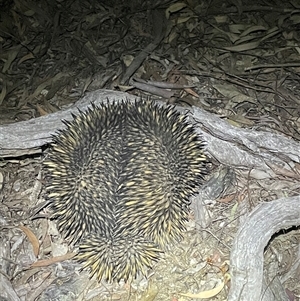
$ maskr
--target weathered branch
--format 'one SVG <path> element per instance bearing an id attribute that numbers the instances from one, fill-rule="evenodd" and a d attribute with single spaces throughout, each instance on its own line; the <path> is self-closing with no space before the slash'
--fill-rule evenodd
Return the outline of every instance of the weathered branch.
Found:
<path id="1" fill-rule="evenodd" d="M 42 146 L 51 142 L 51 135 L 54 134 L 57 129 L 65 127 L 61 120 L 71 120 L 72 118 L 71 113 L 78 114 L 78 109 L 85 111 L 92 101 L 93 103 L 98 104 L 109 99 L 113 100 L 114 99 L 118 100 L 127 98 L 131 100 L 135 99 L 136 97 L 125 93 L 114 91 L 104 90 L 100 90 L 88 94 L 88 95 L 79 101 L 73 106 L 65 110 L 58 111 L 58 112 L 30 120 L 7 125 L 0 126 L 0 157 L 15 157 L 32 154 L 37 154 L 42 152 Z"/>
<path id="2" fill-rule="evenodd" d="M 227 122 L 217 116 L 195 107 L 194 106 L 192 115 L 197 123 L 199 131 L 207 143 L 207 151 L 220 162 L 226 165 L 240 167 L 248 169 L 258 169 L 265 172 L 267 177 L 274 175 L 273 169 L 284 169 L 294 174 L 292 168 L 293 162 L 300 163 L 300 143 L 278 134 L 266 132 L 243 129 L 232 126 Z M 69 109 L 61 111 L 41 117 L 18 123 L 0 126 L 0 157 L 14 157 L 36 153 L 41 153 L 41 147 L 51 141 L 51 135 L 58 129 L 64 126 L 60 119 L 68 120 L 72 119 L 71 113 L 77 113 L 79 109 L 84 111 L 89 106 L 91 102 L 98 104 L 108 99 L 113 100 L 119 100 L 126 99 L 133 100 L 137 97 L 125 93 L 107 90 L 99 90 L 88 94 Z"/>
<path id="3" fill-rule="evenodd" d="M 253 170 L 259 170 L 265 177 L 271 177 L 276 173 L 289 173 L 291 177 L 299 178 L 298 174 L 294 172 L 293 167 L 296 163 L 300 163 L 300 143 L 286 137 L 282 135 L 266 132 L 243 129 L 232 126 L 227 122 L 219 117 L 198 108 L 193 108 L 191 116 L 197 124 L 197 128 L 207 143 L 207 151 L 220 162 L 226 165 Z M 261 293 L 265 291 L 264 297 L 267 301 L 270 295 L 263 284 L 263 251 L 271 236 L 279 230 L 288 228 L 293 226 L 300 225 L 300 196 L 292 198 L 287 198 L 260 205 L 251 213 L 246 223 L 241 226 L 236 239 L 231 256 L 232 282 L 229 299 L 230 301 L 259 300 Z M 99 90 L 88 94 L 69 109 L 58 112 L 34 119 L 13 124 L 0 126 L 0 157 L 15 157 L 42 152 L 42 146 L 51 142 L 51 136 L 58 129 L 63 127 L 62 119 L 68 120 L 72 119 L 71 113 L 78 113 L 78 109 L 84 111 L 92 103 L 98 104 L 104 101 L 127 99 L 131 101 L 137 97 L 125 93 L 106 90 Z"/>
<path id="4" fill-rule="evenodd" d="M 244 301 L 277 300 L 268 287 L 263 282 L 263 272 L 264 250 L 272 235 L 283 229 L 287 229 L 296 226 L 300 226 L 300 195 L 294 197 L 284 198 L 261 204 L 254 209 L 238 231 L 231 252 L 230 265 L 232 280 L 228 301 Z"/>

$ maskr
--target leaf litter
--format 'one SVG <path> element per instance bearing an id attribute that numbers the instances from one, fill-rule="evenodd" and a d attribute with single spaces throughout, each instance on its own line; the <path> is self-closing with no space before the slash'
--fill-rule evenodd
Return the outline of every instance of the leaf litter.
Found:
<path id="1" fill-rule="evenodd" d="M 87 92 L 102 88 L 125 90 L 138 96 L 166 96 L 171 103 L 192 104 L 223 117 L 236 126 L 281 133 L 295 140 L 300 141 L 299 56 L 300 50 L 299 39 L 300 7 L 296 1 L 271 1 L 263 5 L 258 1 L 242 0 L 234 4 L 230 1 L 97 1 L 16 1 L 2 1 L 0 31 L 1 50 L 0 55 L 0 124 L 6 124 L 29 119 L 50 113 L 72 104 Z M 189 300 L 203 297 L 202 292 L 217 292 L 210 300 L 224 300 L 228 294 L 227 271 L 222 268 L 228 260 L 232 241 L 241 213 L 241 203 L 251 208 L 262 201 L 269 201 L 284 195 L 300 194 L 299 183 L 290 175 L 273 179 L 236 169 L 236 182 L 231 183 L 228 191 L 206 202 L 208 228 L 197 230 L 197 221 L 191 217 L 190 227 L 181 243 L 172 247 L 149 273 L 149 278 L 113 285 L 90 281 L 85 273 L 79 273 L 77 265 L 69 259 L 73 256 L 65 250 L 62 240 L 47 219 L 48 211 L 43 211 L 44 218 L 31 220 L 31 211 L 44 196 L 42 189 L 35 191 L 39 178 L 41 158 L 0 161 L 1 188 L 0 193 L 2 204 L 0 211 L 1 221 L 1 285 L 5 286 L 6 300 L 109 300 Z M 266 252 L 266 265 L 270 275 L 280 272 L 291 298 L 300 294 L 299 282 L 294 281 L 300 239 L 299 228 L 273 239 Z M 163 10 L 166 24 L 163 39 L 152 48 L 147 48 L 157 37 L 152 29 L 155 18 L 151 13 L 156 10 Z M 127 68 L 144 49 L 152 49 L 139 63 L 138 67 L 125 83 L 121 81 Z"/>

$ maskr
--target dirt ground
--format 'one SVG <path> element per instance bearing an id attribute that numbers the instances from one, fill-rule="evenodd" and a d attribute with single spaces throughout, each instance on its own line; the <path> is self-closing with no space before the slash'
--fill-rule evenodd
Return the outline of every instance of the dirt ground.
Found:
<path id="1" fill-rule="evenodd" d="M 215 114 L 234 126 L 251 130 L 278 133 L 299 143 L 300 137 L 300 80 L 300 4 L 296 1 L 203 1 L 98 1 L 62 0 L 58 1 L 0 0 L 0 88 L 0 126 L 47 115 L 68 107 L 87 93 L 99 89 L 110 89 L 162 100 L 169 103 L 189 107 L 193 105 Z M 0 159 L 0 269 L 2 292 L 0 300 L 119 300 L 171 301 L 199 299 L 209 297 L 213 300 L 226 300 L 230 286 L 230 266 L 229 259 L 232 243 L 241 220 L 260 203 L 300 194 L 299 170 L 300 164 L 293 162 L 293 173 L 271 177 L 237 167 L 225 166 L 210 154 L 209 174 L 205 178 L 205 183 L 212 179 L 215 193 L 208 193 L 205 199 L 196 198 L 196 202 L 203 202 L 205 209 L 205 221 L 200 222 L 192 213 L 184 238 L 179 244 L 171 245 L 159 261 L 148 272 L 148 276 L 112 284 L 89 279 L 87 271 L 80 271 L 80 265 L 71 259 L 75 247 L 67 244 L 57 231 L 55 221 L 49 221 L 50 212 L 43 206 L 46 199 L 42 164 L 45 154 L 17 157 L 6 157 Z M 289 300 L 300 300 L 300 229 L 295 224 L 294 228 L 275 234 L 265 250 L 265 271 L 268 281 L 279 275 Z"/>

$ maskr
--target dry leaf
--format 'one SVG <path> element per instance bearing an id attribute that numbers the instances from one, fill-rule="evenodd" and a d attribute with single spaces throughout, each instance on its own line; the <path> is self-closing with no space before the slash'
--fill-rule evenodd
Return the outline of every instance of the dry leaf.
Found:
<path id="1" fill-rule="evenodd" d="M 223 47 L 223 49 L 234 52 L 240 52 L 254 49 L 258 47 L 260 42 L 261 41 L 253 41 L 255 42 L 251 42 L 244 44 L 243 44 L 227 47 Z"/>
<path id="2" fill-rule="evenodd" d="M 37 258 L 38 257 L 40 246 L 39 241 L 35 235 L 30 229 L 22 225 L 18 227 L 25 233 L 25 234 L 29 240 L 32 245 L 34 254 Z"/>
<path id="3" fill-rule="evenodd" d="M 236 218 L 236 213 L 239 203 L 240 202 L 236 202 L 234 206 L 232 208 L 230 212 L 230 216 L 229 220 L 232 221 Z"/>
<path id="4" fill-rule="evenodd" d="M 225 285 L 230 279 L 230 275 L 229 274 L 225 274 L 224 277 L 224 281 L 218 286 L 213 289 L 205 291 L 195 294 L 189 293 L 185 294 L 179 293 L 179 295 L 187 297 L 196 299 L 201 298 L 209 298 L 213 297 L 217 295 L 221 292 Z"/>
<path id="5" fill-rule="evenodd" d="M 20 45 L 13 48 L 10 48 L 10 51 L 9 51 L 7 60 L 6 60 L 4 65 L 2 69 L 2 72 L 5 73 L 6 73 L 6 72 L 10 67 L 12 62 L 14 61 L 18 54 L 22 46 Z"/>
<path id="6" fill-rule="evenodd" d="M 249 35 L 252 33 L 259 31 L 265 31 L 268 29 L 261 25 L 254 25 L 256 26 L 252 26 L 243 32 L 242 31 L 241 37 Z"/>
<path id="7" fill-rule="evenodd" d="M 29 53 L 24 56 L 18 61 L 18 65 L 19 65 L 25 61 L 30 60 L 28 59 L 33 59 L 34 57 L 33 53 L 31 52 Z"/>
<path id="8" fill-rule="evenodd" d="M 228 27 L 230 31 L 231 32 L 235 34 L 242 34 L 240 33 L 246 30 L 246 24 L 229 24 Z"/>
<path id="9" fill-rule="evenodd" d="M 54 263 L 60 262 L 71 259 L 77 254 L 73 253 L 67 253 L 67 254 L 60 256 L 53 257 L 48 259 L 36 261 L 35 263 L 31 264 L 29 268 L 43 267 L 48 266 Z"/>
<path id="10" fill-rule="evenodd" d="M 200 97 L 196 92 L 189 88 L 185 88 L 184 90 L 188 93 L 195 97 L 200 98 Z"/>
<path id="11" fill-rule="evenodd" d="M 177 24 L 181 24 L 186 22 L 193 16 L 181 16 L 183 17 L 179 17 L 176 21 L 175 23 Z"/>
<path id="12" fill-rule="evenodd" d="M 187 6 L 187 4 L 182 2 L 178 2 L 176 3 L 175 3 L 169 6 L 166 10 L 166 18 L 169 19 L 170 15 L 171 14 L 175 12 L 179 11 Z"/>
<path id="13" fill-rule="evenodd" d="M 218 202 L 223 203 L 229 203 L 235 198 L 236 194 L 234 193 L 235 194 L 231 194 L 219 199 L 218 198 Z"/>
<path id="14" fill-rule="evenodd" d="M 49 113 L 43 109 L 38 103 L 37 105 L 37 109 L 41 117 L 42 116 L 46 115 Z"/>
<path id="15" fill-rule="evenodd" d="M 61 72 L 59 73 L 58 73 L 53 77 L 49 78 L 45 80 L 35 89 L 34 93 L 30 96 L 31 99 L 37 97 L 43 90 L 52 85 L 57 81 L 61 80 L 68 74 Z"/>
<path id="16" fill-rule="evenodd" d="M 219 15 L 214 17 L 217 23 L 221 24 L 224 23 L 228 22 L 228 16 L 224 15 Z"/>
<path id="17" fill-rule="evenodd" d="M 224 39 L 229 38 L 232 43 L 235 43 L 239 38 L 239 36 L 231 32 L 227 32 L 223 30 L 212 24 L 210 25 L 214 28 L 212 32 L 215 37 L 216 38 L 221 32 L 222 36 Z"/>
<path id="18" fill-rule="evenodd" d="M 3 81 L 2 89 L 0 95 L 0 105 L 1 105 L 6 95 L 7 90 L 7 86 L 5 81 Z"/>
<path id="19" fill-rule="evenodd" d="M 239 128 L 241 124 L 242 125 L 253 126 L 254 124 L 255 123 L 251 120 L 247 118 L 246 117 L 239 114 L 234 115 L 228 116 L 227 121 L 231 124 L 235 125 L 236 123 L 240 124 L 238 126 Z"/>

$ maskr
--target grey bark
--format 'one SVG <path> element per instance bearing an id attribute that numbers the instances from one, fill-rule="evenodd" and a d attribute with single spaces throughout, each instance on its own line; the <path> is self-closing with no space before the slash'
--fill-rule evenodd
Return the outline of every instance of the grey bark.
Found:
<path id="1" fill-rule="evenodd" d="M 229 123 L 215 115 L 198 108 L 192 107 L 191 117 L 196 122 L 198 131 L 203 137 L 207 144 L 206 150 L 221 163 L 226 165 L 249 169 L 257 169 L 264 172 L 266 177 L 270 177 L 274 176 L 274 167 L 277 171 L 283 169 L 294 174 L 293 167 L 295 163 L 300 163 L 300 143 L 279 134 L 244 129 L 232 126 Z M 127 99 L 131 101 L 137 98 L 129 94 L 115 91 L 105 90 L 100 90 L 89 93 L 72 107 L 55 113 L 18 123 L 0 126 L 0 157 L 15 157 L 42 152 L 41 146 L 51 142 L 51 136 L 56 130 L 64 127 L 62 119 L 68 120 L 72 119 L 71 113 L 77 114 L 79 109 L 83 111 L 92 103 L 98 104 L 107 100 L 118 100 Z"/>
<path id="2" fill-rule="evenodd" d="M 263 276 L 263 271 L 264 249 L 268 243 L 272 235 L 283 229 L 287 229 L 296 226 L 300 226 L 300 195 L 295 197 L 283 198 L 270 202 L 260 204 L 251 212 L 243 225 L 241 225 L 236 235 L 230 257 L 230 267 L 232 279 L 228 301 L 233 301 L 288 300 L 288 298 L 278 285 L 277 280 L 268 286 L 264 283 Z M 285 296 L 278 299 L 278 295 Z"/>
<path id="3" fill-rule="evenodd" d="M 293 169 L 300 160 L 300 143 L 281 135 L 273 133 L 243 129 L 232 126 L 227 122 L 219 117 L 198 108 L 192 108 L 190 116 L 197 126 L 197 130 L 201 133 L 207 144 L 206 149 L 208 153 L 222 164 L 259 172 L 261 177 L 272 177 L 276 173 L 287 175 L 299 179 L 299 175 Z M 300 203 L 299 196 L 292 198 L 287 198 L 260 205 L 252 212 L 246 222 L 242 225 L 236 237 L 231 256 L 232 285 L 229 296 L 229 301 L 255 300 L 274 300 L 274 294 L 263 282 L 263 251 L 271 236 L 281 229 L 285 229 L 300 224 Z M 92 103 L 98 104 L 104 101 L 121 100 L 127 99 L 133 101 L 136 97 L 125 93 L 106 90 L 99 90 L 88 94 L 73 106 L 65 110 L 34 119 L 13 124 L 0 126 L 0 158 L 16 157 L 33 154 L 41 154 L 43 146 L 51 142 L 51 137 L 55 131 L 64 127 L 62 120 L 72 120 L 71 113 L 77 114 L 79 109 L 83 111 Z"/>

